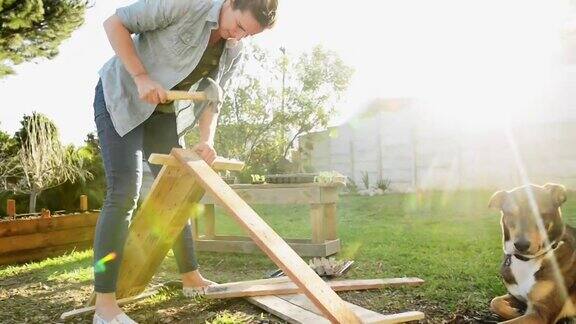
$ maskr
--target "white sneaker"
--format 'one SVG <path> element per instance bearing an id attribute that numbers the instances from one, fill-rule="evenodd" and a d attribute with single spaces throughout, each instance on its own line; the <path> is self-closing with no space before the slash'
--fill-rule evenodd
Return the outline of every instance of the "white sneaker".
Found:
<path id="1" fill-rule="evenodd" d="M 93 324 L 139 324 L 133 320 L 124 313 L 122 313 L 118 315 L 111 320 L 107 321 L 101 317 L 96 313 L 95 312 L 93 320 Z"/>

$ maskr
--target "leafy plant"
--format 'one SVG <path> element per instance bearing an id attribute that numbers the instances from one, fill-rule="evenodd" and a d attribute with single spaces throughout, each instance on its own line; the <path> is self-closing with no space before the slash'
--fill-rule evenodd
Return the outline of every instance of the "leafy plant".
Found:
<path id="1" fill-rule="evenodd" d="M 265 183 L 266 179 L 267 178 L 263 175 L 253 174 L 251 176 L 252 180 L 251 184 L 261 184 Z"/>
<path id="2" fill-rule="evenodd" d="M 355 181 L 351 178 L 348 178 L 346 187 L 347 187 L 349 193 L 352 194 L 357 194 L 358 190 L 358 186 Z"/>
<path id="3" fill-rule="evenodd" d="M 314 182 L 316 182 L 322 184 L 333 184 L 338 183 L 345 184 L 346 182 L 346 177 L 343 175 L 335 171 L 329 171 L 325 172 L 319 172 L 319 174 L 315 177 Z"/>
<path id="4" fill-rule="evenodd" d="M 391 180 L 389 179 L 391 178 L 386 178 L 384 179 L 380 178 L 377 182 L 376 187 L 380 189 L 384 192 L 389 188 Z"/>
<path id="5" fill-rule="evenodd" d="M 370 184 L 369 173 L 367 171 L 363 171 L 365 172 L 362 172 L 362 181 L 363 183 L 365 188 L 368 189 L 370 188 Z"/>

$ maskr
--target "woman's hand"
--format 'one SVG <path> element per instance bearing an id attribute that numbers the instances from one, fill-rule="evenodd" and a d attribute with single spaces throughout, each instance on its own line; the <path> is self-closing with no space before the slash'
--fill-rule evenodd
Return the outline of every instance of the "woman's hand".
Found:
<path id="1" fill-rule="evenodd" d="M 137 86 L 138 91 L 140 99 L 149 103 L 156 105 L 160 103 L 165 103 L 167 100 L 167 96 L 166 92 L 162 86 L 154 80 L 150 79 L 147 74 L 142 74 L 134 77 L 134 81 Z"/>
<path id="2" fill-rule="evenodd" d="M 212 164 L 217 156 L 212 144 L 206 142 L 202 142 L 193 147 L 193 149 L 197 155 L 198 154 L 208 165 L 212 165 Z"/>

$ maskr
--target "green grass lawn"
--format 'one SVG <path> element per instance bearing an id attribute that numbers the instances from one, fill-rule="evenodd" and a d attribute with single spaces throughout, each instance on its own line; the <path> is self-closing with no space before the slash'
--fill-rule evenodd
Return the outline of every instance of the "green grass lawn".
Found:
<path id="1" fill-rule="evenodd" d="M 355 265 L 347 276 L 351 278 L 419 277 L 427 281 L 423 286 L 366 292 L 352 292 L 341 294 L 344 298 L 367 308 L 383 313 L 413 310 L 424 311 L 432 323 L 448 320 L 459 314 L 471 320 L 489 318 L 488 304 L 491 298 L 506 291 L 498 275 L 502 251 L 498 212 L 486 209 L 491 192 L 467 192 L 445 193 L 424 193 L 419 199 L 415 194 L 393 194 L 375 197 L 342 196 L 338 205 L 338 232 L 344 248 L 337 258 L 356 260 Z M 0 314 L 9 314 L 8 322 L 32 316 L 54 319 L 63 311 L 79 307 L 90 292 L 92 279 L 91 252 L 86 251 L 27 265 L 0 268 Z M 184 319 L 200 318 L 199 323 L 212 319 L 224 309 L 250 312 L 251 307 L 244 302 L 195 300 L 187 300 L 172 290 L 152 299 L 126 307 L 127 311 L 143 322 L 164 322 L 165 317 L 171 317 L 174 323 Z M 263 278 L 267 272 L 276 268 L 265 256 L 216 253 L 198 253 L 202 272 L 208 278 L 221 282 Z M 308 206 L 273 206 L 255 206 L 256 211 L 283 237 L 295 238 L 310 237 Z M 242 233 L 230 218 L 217 210 L 217 234 L 238 234 Z M 174 259 L 170 253 L 155 281 L 159 282 L 178 277 Z M 563 211 L 568 223 L 573 223 L 576 206 L 575 195 L 571 193 Z M 32 309 L 42 309 L 29 315 Z"/>

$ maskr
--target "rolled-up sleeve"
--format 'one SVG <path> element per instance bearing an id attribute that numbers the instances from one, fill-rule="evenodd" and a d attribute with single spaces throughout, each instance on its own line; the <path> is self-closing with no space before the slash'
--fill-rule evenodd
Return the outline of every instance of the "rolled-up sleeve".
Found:
<path id="1" fill-rule="evenodd" d="M 180 0 L 140 0 L 130 5 L 116 9 L 116 14 L 120 19 L 125 27 L 132 33 L 142 33 L 148 31 L 164 28 L 168 26 L 185 15 L 191 7 L 189 3 L 195 0 L 184 1 Z"/>
<path id="2" fill-rule="evenodd" d="M 242 55 L 238 55 L 233 61 L 232 65 L 231 66 L 223 75 L 219 82 L 219 84 L 225 93 L 229 93 L 228 88 L 229 81 L 236 75 L 239 68 L 240 62 L 242 58 Z M 212 105 L 212 109 L 214 113 L 218 114 L 220 111 L 220 109 L 223 104 L 221 101 L 220 103 Z"/>

